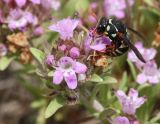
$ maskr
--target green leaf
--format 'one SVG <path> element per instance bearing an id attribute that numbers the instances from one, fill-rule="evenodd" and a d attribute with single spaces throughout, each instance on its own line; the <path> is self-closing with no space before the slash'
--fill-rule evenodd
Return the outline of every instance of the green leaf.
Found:
<path id="1" fill-rule="evenodd" d="M 89 5 L 89 1 L 87 0 L 76 0 L 77 2 L 76 1 L 76 6 L 75 7 L 77 11 L 82 13 L 85 12 Z"/>
<path id="2" fill-rule="evenodd" d="M 109 76 L 105 76 L 103 80 L 104 80 L 102 83 L 103 84 L 113 84 L 118 82 L 116 78 Z M 101 83 L 100 83 L 100 84 L 101 84 Z"/>
<path id="3" fill-rule="evenodd" d="M 50 77 L 53 77 L 54 71 L 49 71 L 47 75 Z"/>
<path id="4" fill-rule="evenodd" d="M 144 2 L 151 6 L 154 6 L 153 1 L 154 0 L 144 0 Z"/>
<path id="5" fill-rule="evenodd" d="M 12 61 L 13 59 L 14 61 L 15 57 L 10 57 L 10 58 L 5 56 L 5 57 L 0 58 L 0 71 L 2 71 L 6 69 Z"/>
<path id="6" fill-rule="evenodd" d="M 45 56 L 44 52 L 43 52 L 40 50 L 36 48 L 31 47 L 33 48 L 30 48 L 30 51 L 33 55 L 38 61 L 39 62 L 42 64 L 44 60 Z"/>
<path id="7" fill-rule="evenodd" d="M 63 7 L 61 11 L 60 16 L 64 18 L 65 17 L 67 17 L 73 15 L 75 11 L 75 6 L 77 2 L 77 0 L 68 0 L 70 1 L 66 2 L 65 6 Z"/>
<path id="8" fill-rule="evenodd" d="M 133 64 L 130 60 L 127 60 L 128 63 L 133 77 L 134 79 L 135 81 L 136 79 L 136 77 L 137 73 L 136 75 L 136 70 Z"/>
<path id="9" fill-rule="evenodd" d="M 62 101 L 60 102 L 58 98 L 56 98 L 51 101 L 46 109 L 45 114 L 45 118 L 49 118 L 50 117 L 55 113 L 56 113 L 56 111 L 62 107 L 63 107 Z"/>
<path id="10" fill-rule="evenodd" d="M 104 119 L 107 117 L 110 117 L 116 114 L 117 113 L 116 110 L 115 110 L 112 108 L 108 108 L 106 109 L 102 112 L 100 113 L 99 118 L 103 120 Z"/>
<path id="11" fill-rule="evenodd" d="M 121 90 L 125 90 L 124 89 L 126 86 L 127 81 L 128 77 L 127 78 L 127 73 L 126 70 L 123 74 L 122 79 L 120 83 L 119 89 Z"/>
<path id="12" fill-rule="evenodd" d="M 97 74 L 93 74 L 90 78 L 90 80 L 88 81 L 95 82 L 103 82 L 103 79 L 99 76 Z"/>

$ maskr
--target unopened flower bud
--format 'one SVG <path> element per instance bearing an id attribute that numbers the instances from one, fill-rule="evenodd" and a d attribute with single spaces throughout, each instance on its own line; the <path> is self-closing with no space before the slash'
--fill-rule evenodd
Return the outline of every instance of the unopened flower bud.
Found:
<path id="1" fill-rule="evenodd" d="M 54 65 L 55 61 L 54 60 L 54 56 L 52 55 L 47 55 L 45 62 L 48 66 L 50 66 Z"/>
<path id="2" fill-rule="evenodd" d="M 43 33 L 43 28 L 40 26 L 39 26 L 35 28 L 33 33 L 37 36 L 41 36 Z"/>
<path id="3" fill-rule="evenodd" d="M 69 52 L 71 57 L 74 58 L 74 59 L 79 57 L 80 53 L 79 48 L 75 47 L 72 47 Z"/>
<path id="4" fill-rule="evenodd" d="M 59 50 L 63 52 L 65 51 L 67 47 L 65 46 L 67 45 L 62 44 L 64 45 L 59 46 L 58 49 Z"/>

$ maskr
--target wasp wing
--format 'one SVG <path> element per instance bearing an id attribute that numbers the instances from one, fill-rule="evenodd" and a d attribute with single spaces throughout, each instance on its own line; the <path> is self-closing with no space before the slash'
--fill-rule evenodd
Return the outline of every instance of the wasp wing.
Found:
<path id="1" fill-rule="evenodd" d="M 142 34 L 135 30 L 130 27 L 127 27 L 127 29 L 134 33 L 136 35 L 144 41 L 146 41 L 146 39 Z"/>

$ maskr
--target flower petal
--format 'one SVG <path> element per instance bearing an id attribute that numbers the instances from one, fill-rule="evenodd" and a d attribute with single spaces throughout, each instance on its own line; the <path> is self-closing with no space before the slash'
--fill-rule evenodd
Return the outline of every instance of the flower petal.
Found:
<path id="1" fill-rule="evenodd" d="M 69 39 L 72 37 L 73 37 L 73 30 L 78 26 L 79 20 L 75 19 L 66 18 L 66 19 L 61 20 L 56 23 L 56 24 L 49 26 L 49 29 L 59 33 L 60 34 L 60 38 L 64 40 Z"/>
<path id="2" fill-rule="evenodd" d="M 62 82 L 63 78 L 63 72 L 62 72 L 58 70 L 56 70 L 53 75 L 53 83 L 56 84 L 60 84 Z"/>
<path id="3" fill-rule="evenodd" d="M 75 89 L 77 86 L 77 79 L 76 75 L 74 71 L 70 71 L 72 72 L 67 72 L 64 74 L 64 78 L 67 84 L 70 89 Z"/>
<path id="4" fill-rule="evenodd" d="M 137 100 L 135 102 L 135 108 L 139 108 L 142 104 L 145 104 L 143 103 L 147 100 L 143 97 L 139 97 L 141 98 L 137 98 Z"/>
<path id="5" fill-rule="evenodd" d="M 40 4 L 40 0 L 29 0 L 33 3 L 36 4 Z"/>
<path id="6" fill-rule="evenodd" d="M 160 77 L 159 79 L 158 75 L 154 75 L 156 76 L 148 76 L 148 80 L 150 84 L 156 84 L 160 82 Z"/>
<path id="7" fill-rule="evenodd" d="M 113 124 L 130 124 L 129 120 L 127 120 L 129 119 L 123 116 L 119 116 L 117 117 L 116 117 L 112 123 Z"/>
<path id="8" fill-rule="evenodd" d="M 24 6 L 26 4 L 26 0 L 15 0 L 16 4 L 20 7 Z"/>
<path id="9" fill-rule="evenodd" d="M 74 69 L 76 73 L 85 73 L 87 70 L 87 66 L 86 65 L 79 62 L 75 62 L 73 65 L 73 69 Z"/>
<path id="10" fill-rule="evenodd" d="M 120 90 L 119 89 L 116 93 L 116 97 L 117 96 L 120 103 L 122 106 L 122 102 L 123 104 L 124 102 L 127 98 L 126 94 L 122 91 Z"/>
<path id="11" fill-rule="evenodd" d="M 147 81 L 147 78 L 145 74 L 144 73 L 140 73 L 140 75 L 139 73 L 136 80 L 138 82 L 136 83 L 143 84 Z"/>
<path id="12" fill-rule="evenodd" d="M 106 44 L 94 44 L 96 45 L 91 45 L 90 48 L 94 50 L 102 52 L 103 51 L 106 49 Z"/>
<path id="13" fill-rule="evenodd" d="M 132 87 L 129 91 L 128 95 L 130 98 L 131 96 L 133 100 L 136 100 L 138 96 L 138 92 L 134 89 Z"/>
<path id="14" fill-rule="evenodd" d="M 136 111 L 135 105 L 133 101 L 128 100 L 124 103 L 123 104 L 122 109 L 124 113 L 128 114 L 129 115 L 134 115 Z"/>

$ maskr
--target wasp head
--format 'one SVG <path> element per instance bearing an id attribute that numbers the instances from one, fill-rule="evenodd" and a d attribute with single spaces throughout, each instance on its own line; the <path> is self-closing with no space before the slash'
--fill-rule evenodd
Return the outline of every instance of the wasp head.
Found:
<path id="1" fill-rule="evenodd" d="M 106 31 L 107 23 L 107 19 L 104 17 L 102 17 L 99 21 L 96 27 L 96 31 L 98 35 L 99 33 L 99 35 L 104 33 Z"/>

